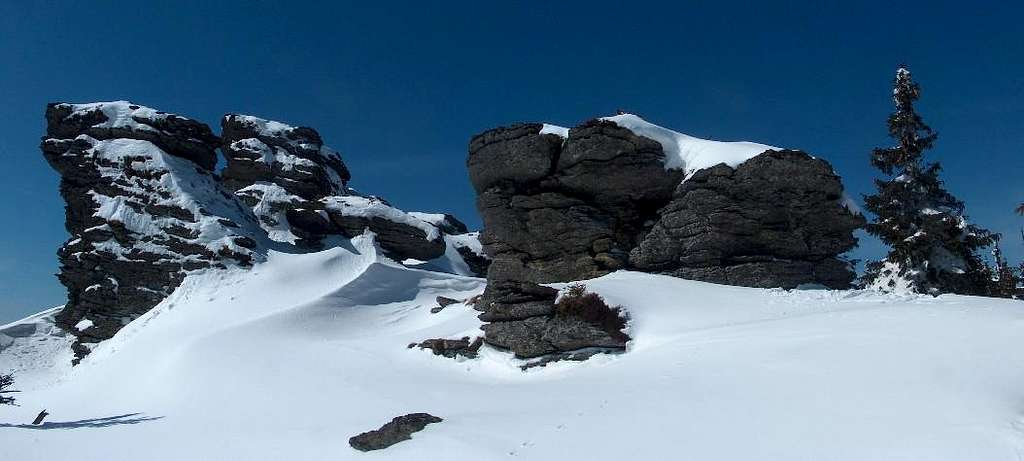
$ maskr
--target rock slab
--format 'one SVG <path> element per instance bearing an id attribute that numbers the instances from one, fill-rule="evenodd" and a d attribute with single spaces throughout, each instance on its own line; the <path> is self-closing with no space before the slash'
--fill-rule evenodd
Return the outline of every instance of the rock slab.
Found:
<path id="1" fill-rule="evenodd" d="M 352 448 L 363 452 L 384 449 L 403 441 L 412 439 L 411 434 L 421 431 L 429 424 L 442 422 L 444 419 L 425 413 L 414 413 L 396 417 L 378 429 L 365 432 L 350 438 L 349 443 Z"/>

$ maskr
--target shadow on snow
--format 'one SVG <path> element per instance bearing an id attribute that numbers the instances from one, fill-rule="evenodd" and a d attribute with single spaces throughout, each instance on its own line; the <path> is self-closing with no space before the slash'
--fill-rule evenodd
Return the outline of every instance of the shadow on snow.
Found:
<path id="1" fill-rule="evenodd" d="M 162 417 L 148 417 L 144 416 L 140 413 L 130 413 L 121 415 L 99 418 L 85 419 L 76 421 L 56 422 L 45 422 L 39 425 L 0 423 L 0 428 L 11 428 L 43 430 L 48 429 L 67 429 L 90 428 L 100 428 L 119 425 L 128 425 L 157 420 L 164 418 Z"/>

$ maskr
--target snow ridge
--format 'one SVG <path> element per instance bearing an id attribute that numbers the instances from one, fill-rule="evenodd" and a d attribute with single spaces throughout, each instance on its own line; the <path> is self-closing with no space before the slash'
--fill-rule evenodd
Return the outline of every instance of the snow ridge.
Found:
<path id="1" fill-rule="evenodd" d="M 683 170 L 687 178 L 697 171 L 723 163 L 733 168 L 755 156 L 770 150 L 781 150 L 780 148 L 768 145 L 744 141 L 738 142 L 725 142 L 702 139 L 684 134 L 650 123 L 633 114 L 623 114 L 614 116 L 601 118 L 601 120 L 612 122 L 631 131 L 637 135 L 647 137 L 662 144 L 665 155 L 665 168 Z"/>

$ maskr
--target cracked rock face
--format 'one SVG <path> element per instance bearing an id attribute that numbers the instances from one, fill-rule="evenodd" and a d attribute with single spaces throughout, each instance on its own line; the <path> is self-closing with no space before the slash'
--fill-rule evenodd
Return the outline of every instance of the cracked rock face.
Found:
<path id="1" fill-rule="evenodd" d="M 552 315 L 556 292 L 536 284 L 588 279 L 628 266 L 629 256 L 645 223 L 656 218 L 656 211 L 670 200 L 673 188 L 682 178 L 682 171 L 666 170 L 660 144 L 609 122 L 594 120 L 570 130 L 567 140 L 555 134 L 542 134 L 542 124 L 526 124 L 492 130 L 472 138 L 468 164 L 471 180 L 478 193 L 478 208 L 485 224 L 480 239 L 492 260 L 488 273 L 488 287 L 481 301 L 487 341 L 493 345 L 508 348 L 523 358 L 590 347 L 624 347 L 625 342 L 585 323 Z"/>
<path id="2" fill-rule="evenodd" d="M 248 265 L 261 256 L 254 251 L 261 236 L 254 217 L 222 188 L 211 172 L 218 141 L 207 126 L 192 120 L 126 102 L 86 104 L 50 104 L 47 109 L 47 135 L 40 145 L 45 158 L 61 176 L 60 191 L 66 203 L 66 227 L 71 237 L 58 252 L 61 265 L 59 279 L 68 289 L 68 305 L 55 317 L 59 326 L 77 337 L 73 347 L 78 360 L 88 353 L 92 344 L 108 338 L 133 319 L 149 310 L 178 286 L 189 271 L 231 265 Z"/>
<path id="3" fill-rule="evenodd" d="M 321 249 L 324 237 L 335 235 L 353 238 L 368 230 L 376 234 L 376 242 L 387 255 L 399 261 L 410 259 L 425 261 L 440 257 L 445 253 L 446 244 L 441 234 L 466 234 L 466 226 L 450 215 L 437 215 L 403 212 L 377 197 L 358 195 L 346 186 L 351 176 L 338 153 L 326 146 L 316 130 L 306 127 L 295 127 L 279 122 L 246 115 L 228 114 L 222 120 L 222 149 L 228 161 L 223 174 L 224 182 L 245 203 L 251 207 L 272 240 L 291 243 L 310 249 Z M 435 222 L 424 217 L 438 217 Z"/>
<path id="4" fill-rule="evenodd" d="M 799 285 L 811 283 L 839 289 L 849 287 L 854 275 L 846 263 L 837 257 L 857 245 L 851 232 L 865 223 L 864 218 L 849 212 L 841 204 L 843 190 L 841 182 L 828 163 L 797 151 L 769 151 L 742 163 L 735 169 L 722 165 L 699 171 L 678 187 L 671 202 L 662 210 L 660 218 L 630 255 L 631 265 L 639 270 L 665 273 L 685 278 L 741 286 L 794 288 Z"/>
<path id="5" fill-rule="evenodd" d="M 306 127 L 297 127 L 248 115 L 228 114 L 222 118 L 222 149 L 228 162 L 222 176 L 227 187 L 237 191 L 258 182 L 277 184 L 288 193 L 306 200 L 313 200 L 332 195 L 343 195 L 346 191 L 346 184 L 351 178 L 350 173 L 337 152 L 324 145 L 319 133 L 314 129 Z"/>
<path id="6" fill-rule="evenodd" d="M 568 131 L 567 137 L 546 133 L 542 124 L 521 124 L 487 131 L 471 139 L 467 164 L 484 225 L 480 239 L 492 262 L 488 270 L 488 286 L 479 304 L 488 343 L 508 348 L 523 358 L 589 347 L 620 347 L 624 345 L 581 325 L 562 325 L 552 316 L 553 294 L 537 284 L 589 279 L 620 269 L 665 273 L 685 278 L 756 287 L 791 287 L 810 283 L 846 288 L 854 274 L 838 256 L 856 244 L 852 232 L 864 222 L 841 206 L 842 185 L 829 164 L 800 152 L 769 150 L 733 168 L 724 164 L 695 172 L 684 182 L 683 169 L 666 169 L 665 146 L 610 121 L 592 120 Z"/>

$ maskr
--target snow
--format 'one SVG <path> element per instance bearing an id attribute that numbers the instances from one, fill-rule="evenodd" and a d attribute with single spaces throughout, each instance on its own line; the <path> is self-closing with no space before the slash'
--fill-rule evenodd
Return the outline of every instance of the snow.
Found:
<path id="1" fill-rule="evenodd" d="M 286 215 L 286 207 L 281 205 L 299 203 L 303 201 L 300 197 L 291 194 L 279 185 L 269 182 L 259 181 L 237 191 L 235 194 L 256 197 L 258 201 L 252 208 L 253 213 L 257 216 L 271 219 L 273 223 L 261 220 L 260 225 L 266 231 L 270 240 L 294 244 L 298 237 L 292 233 Z"/>
<path id="2" fill-rule="evenodd" d="M 168 154 L 149 141 L 121 138 L 106 140 L 97 140 L 86 135 L 81 135 L 76 138 L 93 146 L 85 152 L 97 162 L 98 172 L 124 191 L 121 195 L 109 196 L 93 191 L 89 192 L 98 208 L 94 216 L 109 222 L 116 221 L 123 224 L 125 228 L 141 236 L 163 235 L 165 226 L 176 225 L 197 231 L 198 235 L 192 242 L 203 245 L 215 252 L 225 247 L 237 252 L 250 253 L 234 243 L 234 237 L 247 234 L 258 239 L 257 233 L 246 230 L 255 219 L 250 213 L 240 208 L 236 201 L 232 200 L 214 178 L 197 170 L 193 162 Z M 148 213 L 136 211 L 128 202 L 175 207 L 191 212 L 194 222 L 171 217 L 156 217 Z M 92 244 L 94 248 L 104 249 L 122 257 L 131 250 L 112 239 Z M 141 240 L 131 247 L 158 254 L 171 254 L 164 246 Z M 227 218 L 243 227 L 237 231 L 230 230 L 218 221 Z M 132 170 L 154 173 L 152 178 L 124 173 L 129 166 Z"/>
<path id="3" fill-rule="evenodd" d="M 245 138 L 231 143 L 231 149 L 251 152 L 260 156 L 255 160 L 261 163 L 269 165 L 273 163 L 275 156 L 274 152 L 270 146 L 255 138 Z"/>
<path id="4" fill-rule="evenodd" d="M 254 128 L 258 133 L 272 137 L 281 136 L 285 133 L 294 130 L 295 127 L 279 122 L 248 115 L 235 115 L 234 117 L 245 124 Z"/>
<path id="5" fill-rule="evenodd" d="M 77 323 L 74 327 L 77 331 L 83 331 L 94 326 L 93 321 L 88 319 L 83 319 Z"/>
<path id="6" fill-rule="evenodd" d="M 478 312 L 461 303 L 430 315 L 436 295 L 464 299 L 482 292 L 484 280 L 402 267 L 378 256 L 370 233 L 319 253 L 272 253 L 249 271 L 236 268 L 193 272 L 171 296 L 102 344 L 79 366 L 71 369 L 65 342 L 46 340 L 59 348 L 33 348 L 44 332 L 22 339 L 0 352 L 0 370 L 15 369 L 21 407 L 0 408 L 0 446 L 20 460 L 181 459 L 311 460 L 334 459 L 618 460 L 622 459 L 781 460 L 1019 460 L 1024 452 L 1024 357 L 1024 304 L 1016 301 L 955 296 L 885 295 L 870 291 L 770 290 L 723 286 L 635 272 L 618 272 L 586 282 L 588 287 L 629 312 L 632 341 L 624 354 L 521 371 L 512 355 L 485 346 L 476 360 L 450 360 L 405 345 L 428 338 L 479 335 Z M 348 437 L 376 427 L 398 415 L 422 410 L 446 419 L 383 452 L 360 453 L 347 446 Z M 44 407 L 51 413 L 47 424 L 35 429 L 25 426 Z M 52 317 L 54 309 L 25 322 Z"/>
<path id="7" fill-rule="evenodd" d="M 458 251 L 459 247 L 467 247 L 477 255 L 484 255 L 477 231 L 463 234 L 443 236 L 446 243 L 446 248 L 443 255 L 430 261 L 407 260 L 402 262 L 404 265 L 418 268 L 472 277 L 476 276 Z"/>
<path id="8" fill-rule="evenodd" d="M 445 220 L 445 215 L 442 213 L 432 213 L 418 212 L 412 211 L 414 212 L 407 212 L 408 215 L 412 217 L 431 224 L 437 226 L 439 226 L 443 224 Z"/>
<path id="9" fill-rule="evenodd" d="M 389 205 L 384 201 L 375 197 L 352 196 L 333 196 L 322 199 L 328 209 L 346 216 L 350 216 L 366 218 L 379 218 L 402 224 L 408 225 L 422 230 L 426 235 L 428 240 L 437 240 L 440 236 L 440 230 L 432 223 Z"/>
<path id="10" fill-rule="evenodd" d="M 248 126 L 252 127 L 259 135 L 270 137 L 282 137 L 288 138 L 287 133 L 296 129 L 296 127 L 280 122 L 265 119 L 249 115 L 237 115 L 231 115 L 237 120 Z M 326 146 L 320 146 L 316 152 L 323 157 L 337 157 L 340 161 L 340 156 L 338 152 Z M 289 141 L 294 145 L 302 147 L 306 149 L 311 149 L 316 146 L 306 143 L 302 143 L 295 141 Z M 277 160 L 282 161 L 280 152 L 277 156 Z"/>
<path id="11" fill-rule="evenodd" d="M 68 117 L 82 116 L 87 113 L 99 110 L 106 116 L 107 120 L 92 127 L 101 128 L 128 128 L 143 131 L 157 131 L 153 126 L 136 121 L 135 117 L 150 120 L 164 119 L 171 115 L 154 109 L 122 100 L 122 101 L 99 102 L 84 104 L 61 104 L 60 106 L 70 107 L 72 111 Z"/>
<path id="12" fill-rule="evenodd" d="M 733 168 L 755 156 L 770 150 L 780 150 L 780 148 L 751 142 L 725 142 L 702 139 L 676 132 L 648 122 L 633 114 L 623 114 L 600 119 L 612 122 L 637 134 L 661 143 L 665 156 L 665 169 L 682 169 L 688 178 L 696 171 L 724 163 Z"/>
<path id="13" fill-rule="evenodd" d="M 540 134 L 554 134 L 559 136 L 563 138 L 568 138 L 569 132 L 569 128 L 564 127 L 545 123 L 539 133 Z"/>

